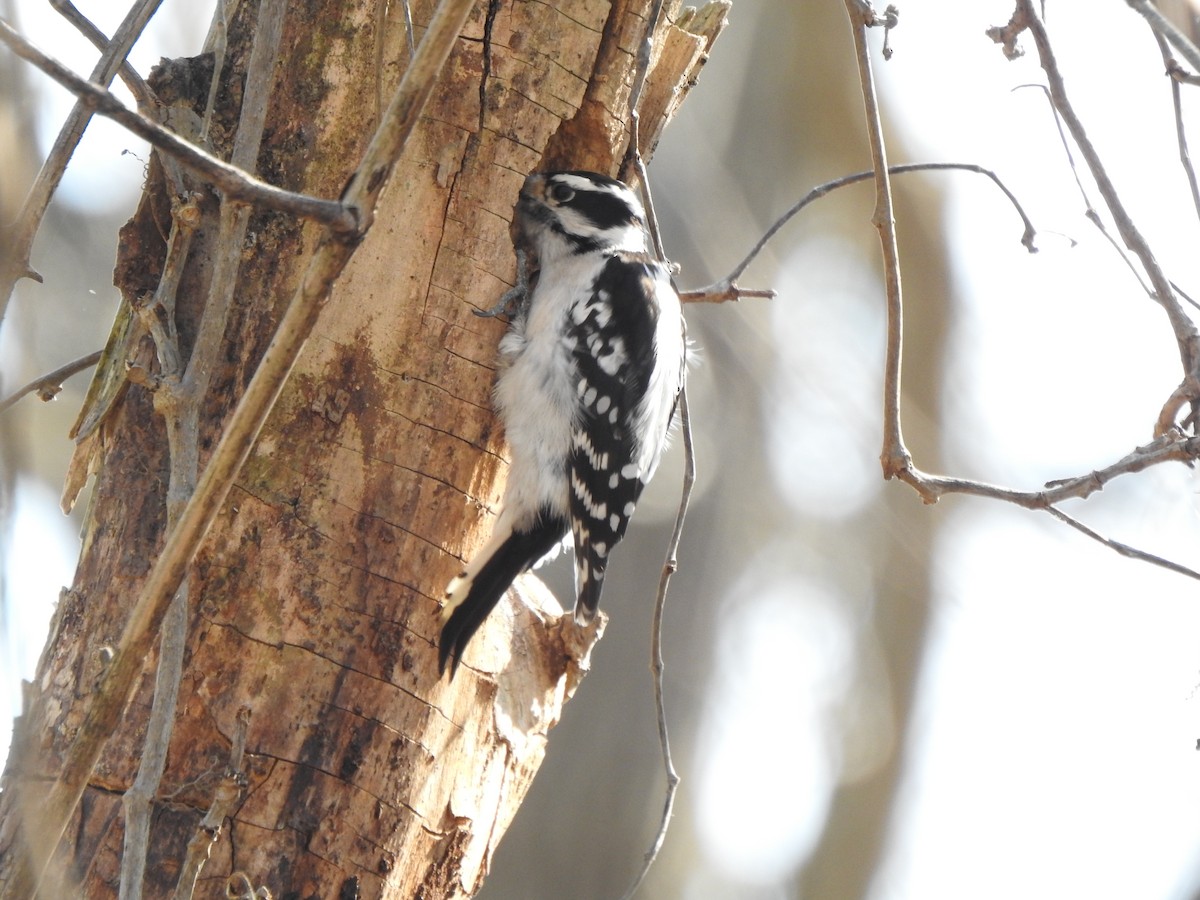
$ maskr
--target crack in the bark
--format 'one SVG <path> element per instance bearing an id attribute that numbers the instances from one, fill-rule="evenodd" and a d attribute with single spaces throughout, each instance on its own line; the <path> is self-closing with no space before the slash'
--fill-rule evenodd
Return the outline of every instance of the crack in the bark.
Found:
<path id="1" fill-rule="evenodd" d="M 563 10 L 544 2 L 541 0 L 530 0 L 530 2 L 536 3 L 549 9 L 554 13 L 577 25 L 587 31 L 593 34 L 602 33 L 589 25 L 566 14 Z"/>
<path id="2" fill-rule="evenodd" d="M 318 772 L 371 798 L 383 806 L 396 811 L 404 810 L 409 812 L 421 822 L 427 822 L 429 818 L 405 802 L 397 803 L 387 800 L 355 782 L 347 779 L 321 766 L 312 763 L 280 756 L 260 751 L 257 755 L 279 763 L 314 772 Z M 351 831 L 376 847 L 384 848 L 351 827 Z M 295 826 L 283 823 L 284 828 L 300 831 Z M 347 822 L 343 816 L 342 821 Z"/>
<path id="3" fill-rule="evenodd" d="M 436 713 L 452 726 L 461 731 L 462 726 L 454 722 L 440 707 L 404 686 L 341 661 L 320 652 L 314 648 L 308 647 L 285 640 L 271 641 L 251 635 L 232 622 L 219 620 L 201 611 L 200 617 L 214 627 L 228 630 L 253 643 L 275 650 L 291 649 L 306 653 L 331 664 L 335 667 L 356 674 L 394 689 L 411 698 Z M 256 755 L 271 755 L 260 751 L 255 751 Z M 331 700 L 328 705 L 333 705 Z"/>
<path id="4" fill-rule="evenodd" d="M 485 119 L 487 104 L 487 86 L 491 73 L 493 28 L 502 0 L 489 0 L 484 25 L 482 45 L 482 70 L 479 88 L 479 108 L 477 134 L 482 135 L 485 129 Z"/>
<path id="5" fill-rule="evenodd" d="M 412 380 L 431 388 L 438 390 L 455 400 L 469 405 L 475 408 L 492 412 L 492 408 L 455 395 L 443 385 L 408 373 L 400 372 L 378 365 L 379 370 L 406 380 Z"/>

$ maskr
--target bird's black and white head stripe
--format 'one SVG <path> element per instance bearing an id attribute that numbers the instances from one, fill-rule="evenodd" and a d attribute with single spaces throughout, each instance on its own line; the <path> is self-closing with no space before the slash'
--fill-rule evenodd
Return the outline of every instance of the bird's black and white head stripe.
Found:
<path id="1" fill-rule="evenodd" d="M 534 232 L 532 243 L 536 246 L 557 240 L 573 253 L 603 252 L 621 250 L 642 253 L 646 248 L 645 214 L 636 194 L 623 183 L 607 177 L 585 172 L 563 172 L 529 176 L 522 189 L 517 213 L 524 218 L 523 226 L 527 236 Z M 553 251 L 550 247 L 539 248 Z"/>

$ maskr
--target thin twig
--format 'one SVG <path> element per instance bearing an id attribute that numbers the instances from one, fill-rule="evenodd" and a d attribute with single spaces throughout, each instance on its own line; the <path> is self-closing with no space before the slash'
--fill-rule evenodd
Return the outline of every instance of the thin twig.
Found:
<path id="1" fill-rule="evenodd" d="M 1101 536 L 1071 518 L 1057 508 L 1056 504 L 1068 499 L 1084 499 L 1103 489 L 1108 482 L 1121 475 L 1137 473 L 1155 465 L 1170 461 L 1178 461 L 1190 465 L 1200 459 L 1200 437 L 1189 437 L 1175 427 L 1171 427 L 1149 444 L 1136 448 L 1118 462 L 1084 475 L 1050 482 L 1040 491 L 1021 491 L 971 480 L 932 475 L 910 466 L 897 477 L 913 487 L 925 503 L 935 503 L 946 494 L 964 494 L 1000 500 L 1029 509 L 1043 510 L 1127 557 L 1147 562 L 1190 577 L 1200 578 L 1200 574 L 1182 565 Z"/>
<path id="2" fill-rule="evenodd" d="M 661 239 L 647 171 L 640 151 L 640 117 L 638 109 L 641 95 L 648 77 L 655 33 L 663 5 L 663 0 L 656 0 L 651 12 L 643 39 L 639 47 L 634 80 L 629 99 L 629 112 L 631 135 L 627 156 L 631 159 L 637 173 L 643 198 L 652 245 L 657 259 L 663 261 L 667 259 Z"/>
<path id="3" fill-rule="evenodd" d="M 1164 38 L 1187 60 L 1194 70 L 1200 70 L 1200 49 L 1185 35 L 1148 0 L 1127 0 L 1128 5 L 1144 17 L 1155 32 Z"/>
<path id="4" fill-rule="evenodd" d="M 902 351 L 902 289 L 889 169 L 866 35 L 867 28 L 887 23 L 879 18 L 866 0 L 844 0 L 854 40 L 876 187 L 876 204 L 872 222 L 878 231 L 883 259 L 887 315 L 887 336 L 884 373 L 883 424 L 883 447 L 880 458 L 885 478 L 890 479 L 911 466 L 912 458 L 903 441 L 901 424 L 900 395 Z"/>
<path id="5" fill-rule="evenodd" d="M 222 201 L 213 270 L 195 345 L 184 376 L 184 390 L 193 400 L 189 430 L 198 430 L 199 409 L 208 390 L 211 378 L 226 350 L 224 345 L 229 309 L 233 305 L 251 208 L 226 198 Z M 281 0 L 265 0 L 259 6 L 249 62 L 244 80 L 244 96 L 241 113 L 229 161 L 231 165 L 253 177 L 260 151 L 271 89 L 273 85 L 287 4 Z"/>
<path id="6" fill-rule="evenodd" d="M 152 706 L 146 723 L 146 735 L 139 758 L 138 771 L 133 783 L 121 799 L 125 822 L 120 871 L 120 900 L 140 900 L 149 848 L 152 807 L 165 767 L 178 699 L 187 640 L 189 582 L 185 580 L 178 589 L 163 620 L 159 644 L 159 655 L 155 676 Z"/>
<path id="7" fill-rule="evenodd" d="M 1094 540 L 1128 558 L 1139 560 L 1200 581 L 1200 572 L 1172 561 L 1138 549 L 1119 541 L 1104 537 L 1086 525 L 1057 508 L 1052 506 L 1045 509 L 1049 514 Z"/>
<path id="8" fill-rule="evenodd" d="M 401 0 L 401 5 L 403 16 L 408 47 L 410 56 L 415 52 L 415 41 L 413 20 L 409 0 Z"/>
<path id="9" fill-rule="evenodd" d="M 1196 173 L 1191 161 L 1185 126 L 1183 121 L 1181 79 L 1175 73 L 1180 71 L 1179 65 L 1171 54 L 1167 41 L 1162 34 L 1156 31 L 1154 37 L 1159 47 L 1170 82 L 1180 161 L 1187 178 L 1197 216 L 1200 218 L 1200 184 L 1198 184 Z"/>
<path id="10" fill-rule="evenodd" d="M 1035 228 L 1016 196 L 993 171 L 977 164 L 952 162 L 927 162 L 909 164 L 889 165 L 886 170 L 891 176 L 923 171 L 961 170 L 982 175 L 991 180 L 1006 197 L 1022 221 L 1024 229 L 1020 242 L 1031 253 L 1036 253 L 1038 249 L 1034 245 L 1036 234 Z M 811 203 L 838 189 L 875 178 L 875 171 L 864 171 L 841 177 L 815 187 L 774 223 L 730 275 L 731 281 L 739 278 L 769 240 L 793 217 Z"/>
<path id="11" fill-rule="evenodd" d="M 15 224 L 3 238 L 8 245 L 0 275 L 0 321 L 3 317 L 16 282 L 24 276 L 40 282 L 42 278 L 31 268 L 30 257 L 33 243 L 49 204 L 81 139 L 93 112 L 88 103 L 81 98 L 75 104 L 63 125 L 26 198 Z M 128 54 L 163 0 L 140 0 L 128 12 L 92 71 L 90 84 L 103 93 L 125 62 Z M 0 38 L 8 42 L 7 34 L 17 35 L 6 22 L 0 21 Z"/>
<path id="12" fill-rule="evenodd" d="M 663 813 L 655 837 L 643 858 L 642 867 L 621 900 L 630 900 L 636 893 L 656 860 L 667 834 L 680 778 L 674 768 L 670 750 L 664 691 L 662 640 L 662 623 L 670 578 L 677 568 L 676 556 L 695 475 L 694 457 L 687 404 L 685 382 L 678 397 L 680 422 L 685 452 L 685 471 L 679 509 L 660 580 L 651 631 L 651 668 L 653 673 L 659 738 L 666 782 Z M 659 261 L 668 262 L 661 238 L 648 175 L 640 149 L 640 118 L 638 106 L 649 72 L 655 34 L 663 6 L 662 0 L 657 0 L 651 11 L 643 39 L 639 47 L 634 77 L 629 99 L 630 142 L 626 152 L 626 161 L 631 160 L 639 180 L 653 252 Z M 682 344 L 687 345 L 685 324 Z"/>
<path id="13" fill-rule="evenodd" d="M 200 415 L 209 391 L 212 374 L 226 350 L 223 339 L 233 299 L 251 207 L 228 200 L 223 201 L 208 293 L 195 343 L 185 371 L 180 373 L 174 297 L 193 232 L 188 208 L 182 205 L 175 212 L 170 247 L 182 246 L 181 253 L 169 252 L 156 304 L 163 311 L 169 333 L 163 338 L 153 331 L 161 358 L 166 351 L 174 359 L 169 371 L 164 368 L 161 386 L 155 397 L 155 407 L 163 416 L 168 437 L 170 465 L 167 493 L 168 528 L 174 528 L 196 486 L 199 465 Z M 134 784 L 122 800 L 127 822 L 121 868 L 122 900 L 140 900 L 150 833 L 151 804 L 158 791 L 173 730 L 176 704 L 183 671 L 188 619 L 188 582 L 184 579 L 173 597 L 161 627 L 159 660 L 144 747 Z M 259 155 L 288 0 L 263 0 L 258 7 L 250 57 L 244 81 L 242 110 L 229 163 L 243 171 L 253 173 Z M 156 310 L 152 322 L 159 322 Z"/>
<path id="14" fill-rule="evenodd" d="M 117 726 L 172 597 L 186 574 L 193 555 L 215 517 L 280 392 L 335 282 L 373 221 L 376 204 L 432 90 L 439 73 L 472 8 L 474 0 L 442 0 L 427 31 L 345 193 L 347 206 L 360 211 L 362 233 L 352 234 L 330 233 L 320 242 L 241 401 L 233 413 L 185 511 L 170 534 L 129 615 L 119 647 L 94 695 L 57 778 L 41 803 L 41 841 L 25 862 L 40 876 L 60 840 L 107 739 Z"/>
<path id="15" fill-rule="evenodd" d="M 840 177 L 814 187 L 772 224 L 744 258 L 726 277 L 706 287 L 680 292 L 684 302 L 724 302 L 750 297 L 775 297 L 775 292 L 771 290 L 751 290 L 738 288 L 736 282 L 769 242 L 788 222 L 809 205 L 838 189 L 872 179 L 876 176 L 871 170 Z M 1024 224 L 1021 242 L 1030 253 L 1036 253 L 1034 226 L 1015 195 L 993 171 L 977 164 L 949 162 L 928 162 L 888 166 L 888 172 L 893 175 L 924 171 L 959 170 L 979 174 L 988 178 L 1003 192 Z"/>
<path id="16" fill-rule="evenodd" d="M 48 402 L 62 390 L 63 383 L 72 376 L 97 364 L 103 351 L 96 351 L 69 363 L 28 383 L 0 401 L 0 413 L 4 412 L 25 396 L 36 392 L 41 400 Z"/>
<path id="17" fill-rule="evenodd" d="M 1053 98 L 1047 86 L 1039 83 L 1028 83 L 1013 87 L 1013 92 L 1023 89 L 1033 89 L 1041 92 L 1052 114 L 1057 133 L 1067 159 L 1071 173 L 1076 183 L 1077 188 L 1084 201 L 1086 210 L 1094 213 L 1094 207 L 1079 173 L 1066 131 L 1054 103 Z"/>
<path id="18" fill-rule="evenodd" d="M 1187 71 L 1176 61 L 1172 59 L 1168 67 L 1167 72 L 1168 76 L 1179 83 L 1194 86 L 1200 86 L 1200 75 L 1194 74 Z"/>
<path id="19" fill-rule="evenodd" d="M 621 900 L 630 900 L 637 892 L 657 858 L 667 834 L 680 779 L 674 767 L 670 749 L 664 690 L 664 661 L 662 651 L 662 626 L 669 581 L 678 568 L 677 555 L 687 511 L 696 476 L 695 458 L 685 382 L 679 396 L 679 416 L 685 456 L 684 476 L 679 506 L 673 531 L 667 549 L 655 606 L 651 636 L 652 670 L 654 681 L 658 731 L 666 782 L 665 800 L 659 826 L 651 845 L 644 857 L 642 868 Z"/>
<path id="20" fill-rule="evenodd" d="M 214 843 L 218 840 L 225 819 L 233 814 L 248 782 L 244 764 L 245 746 L 250 714 L 250 709 L 244 706 L 238 713 L 231 745 L 229 761 L 222 778 L 214 790 L 212 803 L 189 842 L 186 854 L 172 900 L 191 900 L 194 894 L 197 881 Z"/>
<path id="21" fill-rule="evenodd" d="M 81 98 L 83 104 L 108 117 L 178 161 L 185 168 L 212 184 L 227 198 L 289 213 L 318 222 L 340 234 L 352 234 L 361 227 L 356 209 L 350 204 L 287 191 L 253 178 L 240 169 L 217 158 L 135 111 L 129 109 L 112 93 L 82 78 L 26 41 L 5 22 L 0 21 L 0 41 Z"/>
<path id="22" fill-rule="evenodd" d="M 1188 294 L 1178 283 L 1172 281 L 1172 287 L 1180 298 L 1195 309 L 1200 310 L 1200 302 L 1199 302 Z"/>
<path id="23" fill-rule="evenodd" d="M 1044 509 L 1068 499 L 1084 499 L 1101 490 L 1117 476 L 1136 473 L 1165 462 L 1176 461 L 1190 464 L 1200 458 L 1200 437 L 1186 435 L 1177 428 L 1172 428 L 1145 445 L 1136 448 L 1117 462 L 1083 475 L 1053 480 L 1037 491 L 1023 491 L 972 480 L 929 474 L 913 467 L 900 477 L 917 491 L 925 503 L 934 504 L 947 494 L 967 494 L 1001 500 L 1029 509 Z"/>
<path id="24" fill-rule="evenodd" d="M 749 298 L 774 299 L 778 293 L 772 289 L 744 289 L 733 283 L 724 280 L 702 288 L 688 290 L 678 292 L 682 303 L 711 303 L 734 302 Z"/>
<path id="25" fill-rule="evenodd" d="M 224 890 L 224 897 L 228 900 L 273 900 L 273 896 L 270 890 L 265 886 L 254 887 L 253 883 L 245 872 L 238 870 L 230 874 L 225 881 Z"/>
<path id="26" fill-rule="evenodd" d="M 49 4 L 84 36 L 94 46 L 103 53 L 107 52 L 111 42 L 101 31 L 68 0 L 49 0 Z M 153 102 L 152 92 L 146 82 L 126 60 L 122 62 L 118 71 L 118 75 L 134 97 L 140 108 Z"/>
<path id="27" fill-rule="evenodd" d="M 1181 382 L 1172 393 L 1164 404 L 1156 421 L 1155 432 L 1161 434 L 1176 427 L 1176 422 L 1183 407 L 1190 403 L 1195 404 L 1195 397 L 1200 397 L 1200 379 L 1188 374 Z"/>
<path id="28" fill-rule="evenodd" d="M 1187 437 L 1174 424 L 1174 408 L 1169 400 L 1156 426 L 1156 438 L 1151 444 L 1138 448 L 1118 462 L 1084 476 L 1053 482 L 1040 491 L 1020 491 L 970 480 L 931 475 L 916 468 L 903 442 L 900 428 L 901 298 L 898 263 L 886 158 L 865 35 L 867 27 L 881 23 L 864 0 L 845 0 L 854 36 L 876 177 L 877 203 L 874 222 L 879 229 L 883 248 L 888 306 L 888 342 L 885 366 L 884 439 L 883 461 L 885 477 L 897 477 L 914 488 L 925 502 L 934 503 L 947 493 L 963 493 L 1003 500 L 1028 508 L 1048 510 L 1065 521 L 1069 519 L 1052 505 L 1070 497 L 1085 498 L 1119 475 L 1135 472 L 1172 459 L 1190 464 L 1200 458 L 1200 437 Z M 997 42 L 1003 43 L 1010 58 L 1015 55 L 1015 38 L 1024 27 L 1033 31 L 1042 65 L 1047 74 L 1052 105 L 1082 153 L 1125 243 L 1139 258 L 1154 287 L 1153 296 L 1169 314 L 1185 365 L 1185 379 L 1172 397 L 1181 405 L 1200 395 L 1190 362 L 1196 359 L 1196 330 L 1177 302 L 1172 289 L 1141 236 L 1131 222 L 1067 98 L 1046 34 L 1029 0 L 1018 0 L 1017 11 L 1006 29 L 995 29 Z M 1122 553 L 1188 575 L 1192 570 L 1101 537 L 1071 520 L 1071 524 Z"/>
<path id="29" fill-rule="evenodd" d="M 153 696 L 136 777 L 121 800 L 125 819 L 120 880 L 122 900 L 140 900 L 149 845 L 153 801 L 157 794 L 165 766 L 173 728 L 186 648 L 188 617 L 188 583 L 184 581 L 175 594 L 162 625 Z M 181 361 L 174 309 L 176 293 L 199 219 L 199 210 L 193 197 L 181 202 L 173 203 L 171 229 L 164 268 L 152 301 L 138 310 L 154 339 L 159 362 L 155 408 L 164 416 L 170 456 L 166 511 L 168 528 L 175 526 L 195 485 L 197 451 L 188 452 L 180 420 L 188 406 L 199 406 L 199 400 L 184 404 L 178 396 Z"/>
<path id="30" fill-rule="evenodd" d="M 1048 35 L 1032 0 L 1018 0 L 1014 22 L 1028 29 L 1037 47 L 1040 64 L 1046 75 L 1052 101 L 1083 157 L 1124 243 L 1138 259 L 1146 273 L 1153 289 L 1151 296 L 1164 310 L 1174 332 L 1184 373 L 1184 383 L 1195 380 L 1200 368 L 1200 333 L 1175 296 L 1171 283 L 1154 256 L 1148 244 L 1128 213 L 1070 101 Z M 1144 3 L 1129 0 L 1133 6 L 1145 15 Z"/>
<path id="31" fill-rule="evenodd" d="M 1153 294 L 1152 288 L 1135 262 L 1108 229 L 1092 201 L 1079 170 L 1064 124 L 1048 87 L 1041 84 L 1026 84 L 1018 87 L 1038 89 L 1045 98 L 1053 119 L 1069 168 L 1085 207 L 1084 216 L 1099 232 L 1130 271 L 1142 290 L 1149 295 Z"/>
<path id="32" fill-rule="evenodd" d="M 209 84 L 202 124 L 198 138 L 199 145 L 206 147 L 210 145 L 210 132 L 212 125 L 224 69 L 228 42 L 228 30 L 229 20 L 235 11 L 238 0 L 217 0 L 206 48 L 210 47 L 213 54 L 213 71 Z"/>

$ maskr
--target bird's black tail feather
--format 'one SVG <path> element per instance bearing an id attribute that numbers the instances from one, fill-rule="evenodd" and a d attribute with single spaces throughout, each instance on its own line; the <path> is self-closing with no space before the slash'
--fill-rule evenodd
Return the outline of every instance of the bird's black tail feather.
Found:
<path id="1" fill-rule="evenodd" d="M 516 577 L 550 552 L 566 533 L 568 524 L 558 517 L 542 515 L 530 531 L 514 531 L 496 550 L 473 578 L 466 597 L 451 613 L 442 628 L 439 641 L 439 673 L 444 674 L 449 660 L 452 681 L 467 644 Z"/>
<path id="2" fill-rule="evenodd" d="M 605 571 L 603 558 L 598 557 L 588 546 L 581 548 L 576 546 L 578 593 L 574 613 L 574 620 L 581 628 L 590 625 L 597 615 Z M 581 556 L 587 561 L 581 565 L 578 561 Z"/>

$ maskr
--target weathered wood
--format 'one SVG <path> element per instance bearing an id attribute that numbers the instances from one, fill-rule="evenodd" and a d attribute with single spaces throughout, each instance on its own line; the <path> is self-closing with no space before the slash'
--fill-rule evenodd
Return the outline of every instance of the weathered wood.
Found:
<path id="1" fill-rule="evenodd" d="M 494 302 L 513 275 L 508 219 L 524 174 L 549 165 L 616 171 L 628 141 L 623 112 L 650 0 L 497 3 L 489 41 L 485 41 L 486 4 L 476 9 L 378 211 L 376 225 L 358 249 L 193 568 L 187 660 L 166 771 L 155 808 L 144 895 L 170 896 L 187 849 L 224 778 L 239 717 L 247 717 L 243 797 L 200 874 L 197 896 L 219 896 L 233 871 L 281 896 L 441 897 L 472 895 L 542 759 L 547 735 L 585 670 L 598 631 L 582 635 L 538 581 L 527 577 L 476 637 L 453 684 L 438 679 L 435 648 L 443 586 L 485 535 L 502 488 L 504 446 L 490 410 L 492 362 L 503 324 L 470 315 Z M 117 397 L 92 445 L 99 467 L 76 583 L 60 602 L 29 707 L 20 722 L 0 801 L 0 895 L 27 834 L 16 795 L 35 805 L 39 787 L 56 769 L 163 536 L 167 441 L 147 388 L 135 383 Z M 409 54 L 399 8 L 348 0 L 289 11 L 259 165 L 262 178 L 290 189 L 335 198 L 360 155 Z M 255 366 L 321 232 L 274 213 L 252 215 L 222 359 L 203 402 L 201 464 Z M 111 738 L 54 866 L 61 881 L 42 896 L 116 896 L 122 837 L 120 797 L 135 775 L 154 681 L 152 658 L 120 731 Z M 668 48 L 648 83 L 643 122 L 654 136 L 690 86 L 720 23 L 695 36 L 664 21 L 656 45 Z M 128 299 L 152 286 L 161 268 L 166 202 L 161 177 L 152 177 L 138 213 L 124 231 L 116 281 Z M 225 154 L 235 132 L 255 4 L 242 4 L 231 24 L 212 140 Z M 207 284 L 217 203 L 209 196 L 177 305 L 181 347 L 190 352 Z M 432 4 L 413 3 L 418 40 Z"/>

